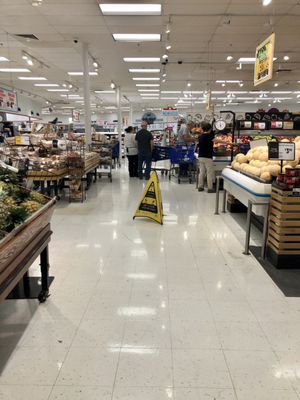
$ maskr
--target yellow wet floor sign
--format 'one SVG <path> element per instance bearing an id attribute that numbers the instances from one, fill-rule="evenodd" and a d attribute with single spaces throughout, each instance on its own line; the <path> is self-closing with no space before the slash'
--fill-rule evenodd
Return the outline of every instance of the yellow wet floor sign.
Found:
<path id="1" fill-rule="evenodd" d="M 163 225 L 163 210 L 161 193 L 159 183 L 158 176 L 155 170 L 151 175 L 150 179 L 148 181 L 140 202 L 136 212 L 133 218 L 134 219 L 137 217 L 146 217 L 151 219 Z"/>

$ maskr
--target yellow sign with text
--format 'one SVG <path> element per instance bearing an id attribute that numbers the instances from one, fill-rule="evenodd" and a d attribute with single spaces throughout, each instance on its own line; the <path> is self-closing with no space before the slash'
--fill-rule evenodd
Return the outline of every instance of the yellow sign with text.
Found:
<path id="1" fill-rule="evenodd" d="M 137 217 L 144 217 L 149 218 L 163 225 L 163 209 L 161 193 L 159 183 L 158 176 L 155 170 L 151 175 L 150 179 L 148 181 L 140 202 L 133 219 Z"/>
<path id="2" fill-rule="evenodd" d="M 270 36 L 256 48 L 255 62 L 254 79 L 254 87 L 269 80 L 272 79 L 273 75 L 274 49 L 275 51 L 275 33 Z"/>

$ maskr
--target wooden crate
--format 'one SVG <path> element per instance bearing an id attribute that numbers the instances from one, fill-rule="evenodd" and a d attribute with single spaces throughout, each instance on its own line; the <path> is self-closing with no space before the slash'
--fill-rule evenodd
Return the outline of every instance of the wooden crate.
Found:
<path id="1" fill-rule="evenodd" d="M 269 218 L 268 246 L 272 249 L 275 254 L 280 255 L 285 255 L 300 256 L 300 197 L 292 196 L 292 191 L 284 191 L 274 186 L 273 185 L 271 198 Z"/>

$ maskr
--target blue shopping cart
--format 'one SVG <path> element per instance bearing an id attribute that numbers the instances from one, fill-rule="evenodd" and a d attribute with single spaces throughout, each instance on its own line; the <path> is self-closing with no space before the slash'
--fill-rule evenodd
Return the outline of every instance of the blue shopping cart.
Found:
<path id="1" fill-rule="evenodd" d="M 196 173 L 196 162 L 195 149 L 195 145 L 188 146 L 186 145 L 176 145 L 176 147 L 171 148 L 170 155 L 171 164 L 173 170 L 177 171 L 177 175 L 178 183 L 180 184 L 182 179 L 186 179 L 191 183 L 195 181 Z"/>
<path id="2" fill-rule="evenodd" d="M 156 171 L 160 171 L 162 175 L 168 175 L 169 173 L 169 179 L 171 178 L 170 174 L 171 170 L 171 164 L 170 160 L 171 154 L 171 148 L 168 146 L 160 146 L 156 145 L 158 146 L 154 146 L 152 154 L 152 164 L 151 168 Z"/>

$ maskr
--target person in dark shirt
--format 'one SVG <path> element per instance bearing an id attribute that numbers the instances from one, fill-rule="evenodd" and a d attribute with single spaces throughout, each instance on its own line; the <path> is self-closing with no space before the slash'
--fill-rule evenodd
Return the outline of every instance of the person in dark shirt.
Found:
<path id="1" fill-rule="evenodd" d="M 151 133 L 147 130 L 148 124 L 144 121 L 141 125 L 141 129 L 137 133 L 135 139 L 138 145 L 138 171 L 139 179 L 143 179 L 143 166 L 145 162 L 145 179 L 149 179 L 150 177 L 152 157 L 153 141 L 153 137 Z"/>
<path id="2" fill-rule="evenodd" d="M 213 162 L 213 155 L 214 135 L 211 124 L 207 122 L 201 122 L 201 133 L 199 136 L 199 156 L 198 160 L 199 166 L 198 191 L 203 191 L 204 187 L 205 175 L 207 178 L 208 193 L 215 193 L 213 186 L 215 179 L 215 174 Z"/>

